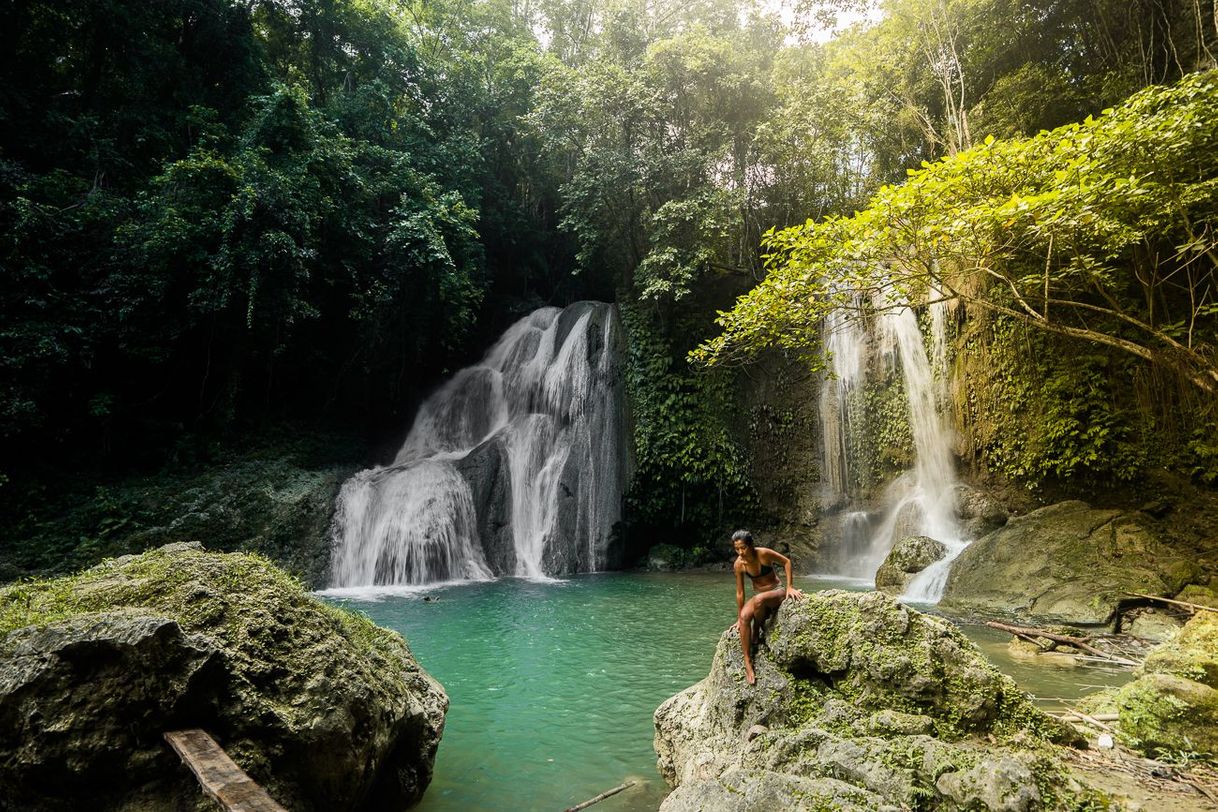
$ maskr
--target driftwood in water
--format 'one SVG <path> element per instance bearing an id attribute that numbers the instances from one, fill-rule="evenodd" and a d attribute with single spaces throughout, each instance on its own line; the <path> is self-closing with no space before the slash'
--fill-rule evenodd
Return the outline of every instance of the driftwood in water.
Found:
<path id="1" fill-rule="evenodd" d="M 186 765 L 195 775 L 205 793 L 219 803 L 226 812 L 287 812 L 284 808 L 275 801 L 237 765 L 232 760 L 209 734 L 201 729 L 165 732 L 164 737 Z"/>
<path id="2" fill-rule="evenodd" d="M 1215 612 L 1218 613 L 1218 608 L 1211 607 L 1147 594 L 1132 592 L 1127 592 L 1123 594 L 1164 603 L 1185 608 L 1195 613 L 1201 611 Z"/>
<path id="3" fill-rule="evenodd" d="M 1040 628 L 1016 626 L 995 621 L 987 621 L 985 626 L 1007 632 L 1032 642 L 1036 642 L 1035 638 L 1043 638 L 1054 642 L 1073 646 L 1105 660 L 1119 664 L 1132 666 L 1139 665 L 1136 661 L 1116 656 L 1097 648 L 1089 643 L 1087 639 L 1054 633 Z"/>
<path id="4" fill-rule="evenodd" d="M 581 803 L 566 809 L 565 812 L 578 812 L 589 807 L 598 802 L 623 791 L 634 785 L 635 781 L 628 781 L 618 786 L 601 793 Z"/>

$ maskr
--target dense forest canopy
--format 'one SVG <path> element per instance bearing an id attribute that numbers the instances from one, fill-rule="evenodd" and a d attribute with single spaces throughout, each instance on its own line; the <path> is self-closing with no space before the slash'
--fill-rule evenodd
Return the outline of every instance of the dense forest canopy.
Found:
<path id="1" fill-rule="evenodd" d="M 288 420 L 400 433 L 421 393 L 485 345 L 507 322 L 538 305 L 591 297 L 619 301 L 631 339 L 629 366 L 639 467 L 635 506 L 642 520 L 714 522 L 725 504 L 749 500 L 747 477 L 727 428 L 731 378 L 691 368 L 685 354 L 713 333 L 712 316 L 766 276 L 761 238 L 771 230 L 849 214 L 909 170 L 950 155 L 985 155 L 987 137 L 1028 136 L 1097 114 L 1139 90 L 1212 67 L 1218 48 L 1218 13 L 1212 0 L 913 0 L 765 3 L 586 0 L 394 2 L 390 0 L 167 0 L 155 3 L 106 1 L 8 4 L 0 16 L 0 260 L 3 264 L 0 425 L 7 460 L 63 454 L 109 466 L 156 459 L 180 438 Z M 823 26 L 843 12 L 870 15 L 826 41 Z"/>
<path id="2" fill-rule="evenodd" d="M 884 186 L 863 211 L 770 233 L 766 241 L 774 250 L 774 271 L 719 321 L 728 331 L 694 353 L 699 360 L 720 361 L 734 349 L 753 352 L 771 342 L 796 347 L 814 342 L 823 317 L 836 308 L 890 309 L 928 301 L 960 301 L 981 310 L 1019 319 L 1054 333 L 1119 349 L 1177 372 L 1208 396 L 1218 390 L 1218 237 L 1212 226 L 1218 170 L 1218 75 L 1199 72 L 1173 88 L 1142 91 L 1118 109 L 1026 139 L 994 139 L 916 171 L 900 186 Z"/>

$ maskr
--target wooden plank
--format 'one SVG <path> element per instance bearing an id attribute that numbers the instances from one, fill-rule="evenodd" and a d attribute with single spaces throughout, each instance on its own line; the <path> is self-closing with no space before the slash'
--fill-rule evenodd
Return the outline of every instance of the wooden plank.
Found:
<path id="1" fill-rule="evenodd" d="M 164 738 L 196 777 L 205 793 L 216 801 L 228 812 L 287 812 L 275 801 L 234 762 L 208 733 L 199 729 L 165 732 Z"/>

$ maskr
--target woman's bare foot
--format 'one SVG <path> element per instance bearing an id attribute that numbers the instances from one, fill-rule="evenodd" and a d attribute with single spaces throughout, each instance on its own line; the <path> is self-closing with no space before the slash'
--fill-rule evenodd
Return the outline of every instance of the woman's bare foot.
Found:
<path id="1" fill-rule="evenodd" d="M 756 681 L 754 670 L 751 663 L 746 661 L 745 665 L 746 671 L 746 679 L 749 685 L 754 685 Z"/>

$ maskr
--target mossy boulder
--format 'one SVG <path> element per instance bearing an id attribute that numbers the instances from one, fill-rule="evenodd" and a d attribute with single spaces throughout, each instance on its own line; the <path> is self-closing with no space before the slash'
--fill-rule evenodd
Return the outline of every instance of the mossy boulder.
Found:
<path id="1" fill-rule="evenodd" d="M 1120 732 L 1127 741 L 1150 755 L 1158 755 L 1164 750 L 1178 753 L 1207 754 L 1211 758 L 1218 758 L 1218 612 L 1200 612 L 1192 618 L 1174 638 L 1152 650 L 1136 673 L 1136 680 L 1092 700 L 1089 706 L 1096 708 L 1107 706 L 1119 714 Z"/>
<path id="2" fill-rule="evenodd" d="M 196 781 L 161 739 L 166 730 L 200 727 L 212 734 L 240 766 L 290 810 L 401 808 L 419 799 L 429 781 L 448 703 L 442 688 L 415 661 L 401 635 L 376 627 L 365 618 L 318 601 L 264 558 L 255 555 L 206 553 L 196 545 L 176 544 L 140 555 L 108 560 L 76 576 L 0 588 L 0 796 L 14 808 L 33 810 L 106 809 L 195 809 L 202 797 Z"/>
<path id="3" fill-rule="evenodd" d="M 1120 733 L 1131 744 L 1151 756 L 1175 753 L 1212 758 L 1218 755 L 1218 690 L 1186 678 L 1170 674 L 1147 674 L 1124 686 L 1115 693 L 1114 702 L 1120 721 Z"/>
<path id="4" fill-rule="evenodd" d="M 655 743 L 660 771 L 676 789 L 660 808 L 666 812 L 713 808 L 750 809 L 764 802 L 791 809 L 1064 809 L 1085 801 L 1092 793 L 1057 766 L 1058 742 L 1072 741 L 1075 735 L 1036 708 L 1009 678 L 999 673 L 951 622 L 906 608 L 885 594 L 828 591 L 781 604 L 768 639 L 755 658 L 757 684 L 746 683 L 738 635 L 731 629 L 721 637 L 708 677 L 663 703 L 655 713 Z"/>
<path id="5" fill-rule="evenodd" d="M 1096 509 L 1076 500 L 1052 505 L 1009 520 L 1005 526 L 970 544 L 953 563 L 940 607 L 954 613 L 1011 614 L 1046 621 L 1088 626 L 1116 626 L 1118 608 L 1131 592 L 1169 596 L 1200 575 L 1196 564 L 1163 540 L 1156 521 L 1146 514 Z"/>
<path id="6" fill-rule="evenodd" d="M 1142 666 L 1143 673 L 1162 673 L 1179 675 L 1202 683 L 1218 690 L 1218 612 L 1203 611 L 1194 615 L 1171 641 L 1152 650 L 1148 655 Z"/>
<path id="7" fill-rule="evenodd" d="M 903 537 L 893 547 L 875 574 L 875 585 L 877 589 L 892 594 L 899 595 L 903 593 L 914 575 L 947 556 L 947 548 L 943 543 L 927 536 L 917 535 Z"/>
<path id="8" fill-rule="evenodd" d="M 1215 587 L 1218 579 L 1212 579 L 1210 585 L 1190 584 L 1186 586 L 1175 596 L 1177 600 L 1218 609 L 1218 591 Z"/>

